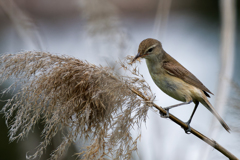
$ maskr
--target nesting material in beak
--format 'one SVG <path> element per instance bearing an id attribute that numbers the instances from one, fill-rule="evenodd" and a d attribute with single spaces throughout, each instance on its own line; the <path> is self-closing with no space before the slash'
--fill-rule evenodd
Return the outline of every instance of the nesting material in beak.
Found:
<path id="1" fill-rule="evenodd" d="M 139 52 L 134 58 L 132 61 L 132 64 L 137 58 L 141 57 Z"/>

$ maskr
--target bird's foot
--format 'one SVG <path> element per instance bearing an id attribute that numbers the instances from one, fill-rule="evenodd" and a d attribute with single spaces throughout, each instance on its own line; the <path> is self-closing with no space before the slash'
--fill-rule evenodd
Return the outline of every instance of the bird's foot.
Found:
<path id="1" fill-rule="evenodd" d="M 163 118 L 169 118 L 169 108 L 167 106 L 166 108 L 162 108 L 166 111 L 166 114 L 160 111 L 159 112 L 160 116 Z"/>
<path id="2" fill-rule="evenodd" d="M 184 130 L 186 134 L 190 134 L 191 132 L 190 121 L 188 121 L 185 123 L 187 126 L 187 128 L 184 128 Z"/>

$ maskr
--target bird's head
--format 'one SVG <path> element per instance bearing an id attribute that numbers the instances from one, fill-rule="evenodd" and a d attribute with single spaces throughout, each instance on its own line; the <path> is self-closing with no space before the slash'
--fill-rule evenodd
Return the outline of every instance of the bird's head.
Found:
<path id="1" fill-rule="evenodd" d="M 133 62 L 138 58 L 144 58 L 149 59 L 147 58 L 155 57 L 155 55 L 162 53 L 162 46 L 161 42 L 157 41 L 159 40 L 149 38 L 144 40 L 140 43 L 138 50 L 138 53 L 132 61 Z"/>

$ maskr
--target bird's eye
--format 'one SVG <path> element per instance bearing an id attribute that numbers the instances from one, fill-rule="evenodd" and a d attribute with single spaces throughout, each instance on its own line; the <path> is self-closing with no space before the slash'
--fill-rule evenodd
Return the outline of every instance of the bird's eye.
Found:
<path id="1" fill-rule="evenodd" d="M 153 48 L 151 48 L 147 50 L 149 51 L 147 52 L 152 52 L 153 50 Z"/>

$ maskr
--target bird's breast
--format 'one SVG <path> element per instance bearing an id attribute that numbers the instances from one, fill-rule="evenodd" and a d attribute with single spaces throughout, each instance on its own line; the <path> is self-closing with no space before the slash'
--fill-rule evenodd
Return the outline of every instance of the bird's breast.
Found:
<path id="1" fill-rule="evenodd" d="M 178 100 L 182 101 L 186 101 L 185 98 L 184 94 L 181 94 L 180 90 L 180 86 L 183 84 L 178 83 L 178 82 L 175 78 L 175 77 L 170 78 L 166 76 L 157 74 L 158 75 L 154 74 L 153 74 L 151 75 L 153 80 L 158 87 L 164 92 L 170 96 Z"/>
<path id="2" fill-rule="evenodd" d="M 154 61 L 152 61 L 146 60 L 150 75 L 157 86 L 164 92 L 168 95 L 180 101 L 186 102 L 187 101 L 188 102 L 192 100 L 200 100 L 202 97 L 203 92 L 198 88 L 194 87 L 194 86 L 187 83 L 181 79 L 177 77 L 170 75 L 167 73 L 159 62 L 154 63 Z"/>
<path id="3" fill-rule="evenodd" d="M 161 73 L 163 74 L 151 74 L 151 76 L 156 85 L 165 93 L 175 99 L 180 101 L 187 102 L 191 101 L 197 99 L 195 100 L 201 99 L 202 95 L 202 91 L 199 89 L 191 85 L 176 77 L 167 74 Z"/>

